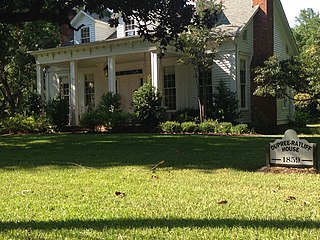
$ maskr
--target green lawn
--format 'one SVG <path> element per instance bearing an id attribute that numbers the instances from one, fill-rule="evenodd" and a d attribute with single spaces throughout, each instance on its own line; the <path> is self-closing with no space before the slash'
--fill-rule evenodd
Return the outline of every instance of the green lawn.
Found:
<path id="1" fill-rule="evenodd" d="M 22 135 L 0 136 L 0 239 L 320 239 L 320 175 L 312 174 L 277 174 L 254 172 L 265 165 L 265 145 L 276 138 L 266 137 L 233 137 L 173 135 L 138 135 L 80 134 L 55 134 L 53 135 Z M 314 137 L 306 140 L 320 144 L 320 138 Z M 161 161 L 165 161 L 153 172 L 151 168 Z"/>

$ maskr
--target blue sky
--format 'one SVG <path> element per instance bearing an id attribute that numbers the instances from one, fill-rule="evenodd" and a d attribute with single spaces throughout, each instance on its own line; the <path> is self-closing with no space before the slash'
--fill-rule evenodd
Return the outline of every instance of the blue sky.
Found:
<path id="1" fill-rule="evenodd" d="M 281 2 L 289 22 L 289 23 L 292 28 L 295 24 L 295 17 L 298 17 L 301 9 L 312 8 L 314 11 L 319 12 L 320 12 L 320 0 L 281 0 Z"/>

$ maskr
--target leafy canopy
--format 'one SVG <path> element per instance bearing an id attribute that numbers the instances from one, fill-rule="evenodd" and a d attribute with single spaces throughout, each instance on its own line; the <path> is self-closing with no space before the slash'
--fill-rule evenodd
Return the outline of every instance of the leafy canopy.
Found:
<path id="1" fill-rule="evenodd" d="M 56 23 L 60 25 L 66 24 L 73 28 L 70 23 L 75 11 L 82 10 L 92 13 L 98 13 L 101 17 L 110 15 L 112 11 L 112 18 L 110 22 L 115 25 L 118 23 L 118 17 L 123 17 L 125 21 L 129 19 L 136 19 L 139 26 L 139 34 L 148 40 L 159 41 L 162 46 L 166 46 L 171 41 L 177 38 L 178 34 L 182 32 L 190 23 L 194 12 L 193 6 L 189 4 L 187 0 L 129 0 L 125 1 L 113 0 L 43 0 L 4 0 L 0 2 L 0 23 L 11 23 L 32 22 L 40 20 Z"/>

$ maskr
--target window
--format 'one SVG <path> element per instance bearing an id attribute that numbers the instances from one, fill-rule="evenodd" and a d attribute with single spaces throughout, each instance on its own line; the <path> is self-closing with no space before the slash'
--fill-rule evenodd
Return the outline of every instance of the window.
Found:
<path id="1" fill-rule="evenodd" d="M 240 104 L 241 108 L 247 108 L 247 73 L 247 64 L 245 60 L 241 59 L 240 62 Z"/>
<path id="2" fill-rule="evenodd" d="M 61 97 L 65 99 L 69 102 L 70 93 L 69 82 L 68 77 L 66 76 L 62 76 L 64 77 L 60 77 L 60 91 Z"/>
<path id="3" fill-rule="evenodd" d="M 134 20 L 130 20 L 126 23 L 125 28 L 125 36 L 132 36 L 137 35 L 137 28 L 136 21 Z"/>
<path id="4" fill-rule="evenodd" d="M 199 83 L 200 91 L 199 95 L 201 103 L 202 104 L 206 107 L 204 108 L 207 109 L 211 107 L 213 103 L 213 99 L 212 82 L 212 74 L 211 70 L 206 70 L 208 71 L 201 71 L 199 74 Z"/>
<path id="5" fill-rule="evenodd" d="M 165 105 L 167 108 L 167 110 L 176 110 L 176 92 L 175 73 L 175 67 L 173 66 L 167 66 L 169 67 L 164 67 L 164 89 L 165 101 Z"/>
<path id="6" fill-rule="evenodd" d="M 86 74 L 85 77 L 85 106 L 94 107 L 95 103 L 95 96 L 94 79 L 94 75 L 92 74 Z"/>
<path id="7" fill-rule="evenodd" d="M 90 31 L 89 27 L 84 27 L 82 28 L 81 29 L 81 43 L 89 43 L 90 41 Z"/>

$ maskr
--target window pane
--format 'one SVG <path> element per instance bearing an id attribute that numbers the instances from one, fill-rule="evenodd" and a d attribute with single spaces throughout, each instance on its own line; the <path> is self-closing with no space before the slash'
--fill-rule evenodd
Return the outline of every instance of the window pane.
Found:
<path id="1" fill-rule="evenodd" d="M 175 75 L 175 67 L 173 66 L 167 66 L 169 67 L 164 67 L 164 86 L 165 102 L 165 106 L 166 106 L 168 110 L 175 110 L 176 108 L 176 94 Z"/>

